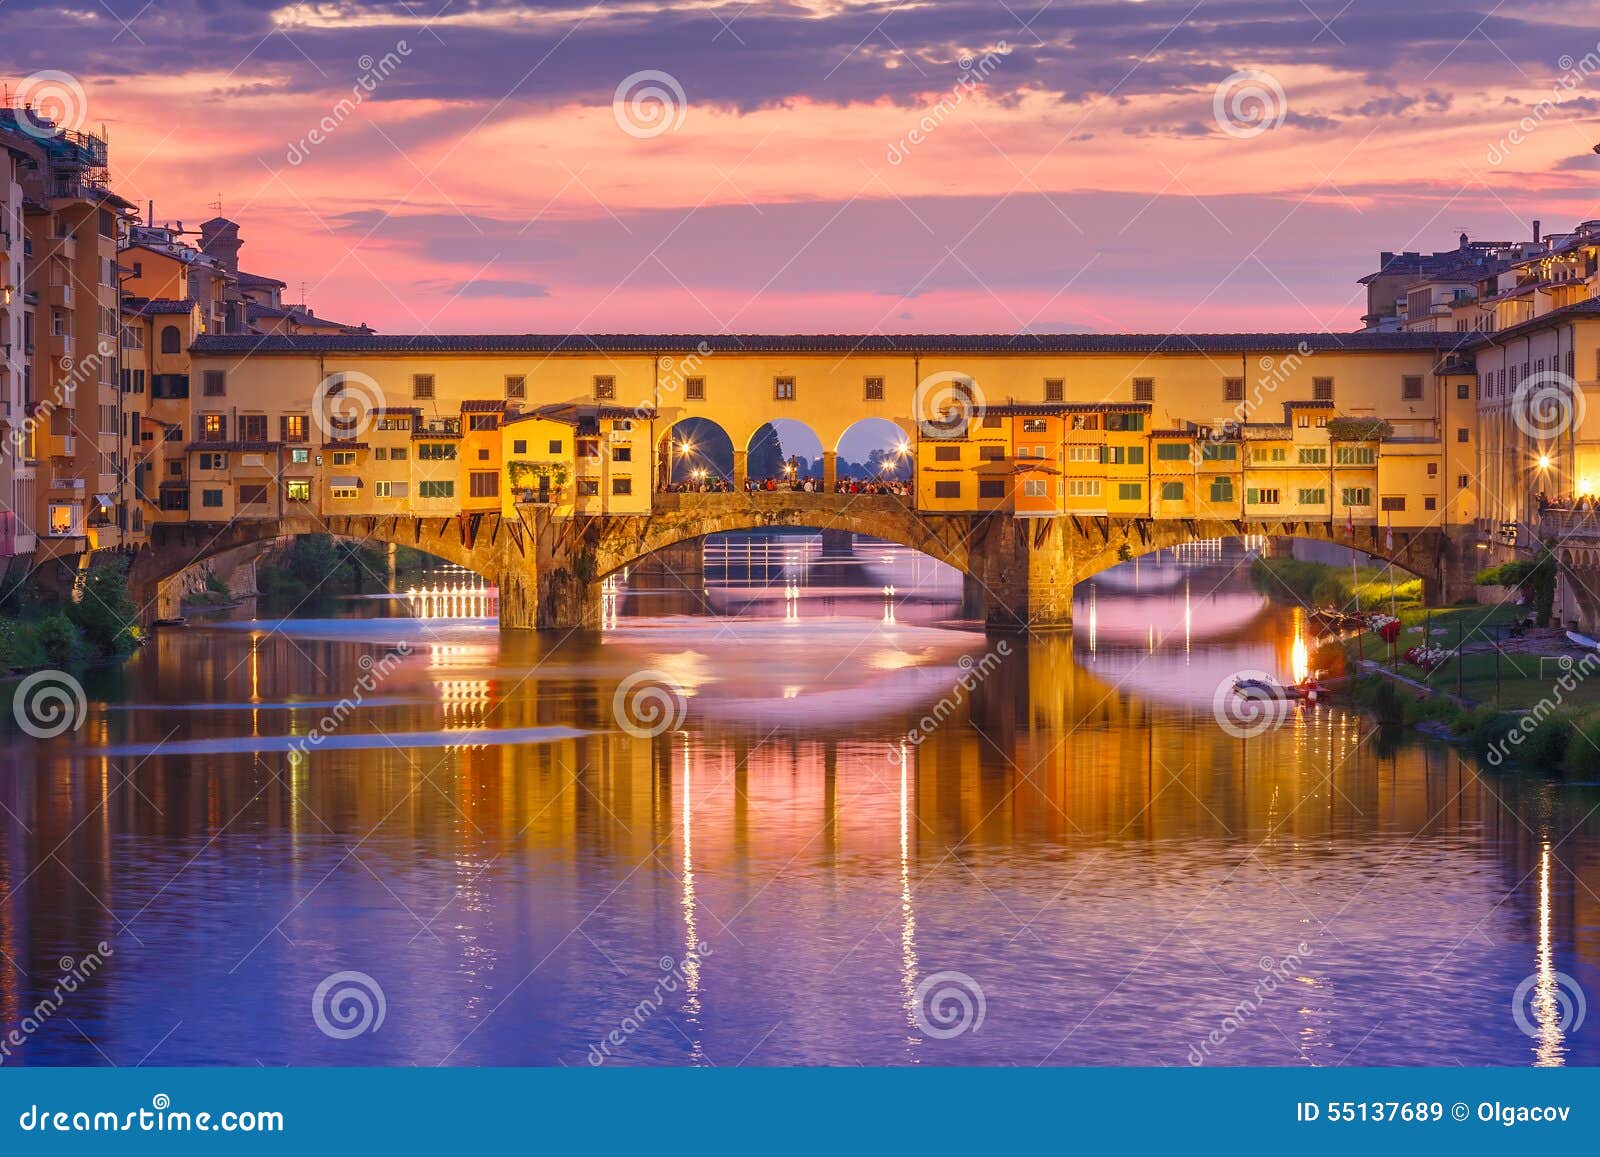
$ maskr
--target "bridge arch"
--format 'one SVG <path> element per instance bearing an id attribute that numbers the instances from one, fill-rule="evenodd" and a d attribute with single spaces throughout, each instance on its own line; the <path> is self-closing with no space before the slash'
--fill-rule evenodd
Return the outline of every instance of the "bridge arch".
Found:
<path id="1" fill-rule="evenodd" d="M 652 553 L 713 534 L 780 528 L 848 531 L 893 542 L 922 553 L 965 574 L 970 566 L 971 539 L 962 520 L 918 514 L 901 498 L 884 495 L 848 495 L 779 493 L 662 495 L 651 518 L 606 528 L 592 545 L 593 576 L 600 580 Z"/>
<path id="2" fill-rule="evenodd" d="M 128 575 L 132 594 L 147 620 L 179 618 L 181 595 L 176 579 L 185 571 L 230 551 L 298 535 L 323 534 L 357 542 L 411 547 L 477 574 L 489 585 L 500 584 L 503 552 L 482 549 L 485 531 L 498 538 L 499 516 L 462 516 L 438 518 L 338 516 L 325 518 L 306 516 L 271 520 L 237 520 L 224 524 L 154 524 L 147 543 L 135 555 Z"/>

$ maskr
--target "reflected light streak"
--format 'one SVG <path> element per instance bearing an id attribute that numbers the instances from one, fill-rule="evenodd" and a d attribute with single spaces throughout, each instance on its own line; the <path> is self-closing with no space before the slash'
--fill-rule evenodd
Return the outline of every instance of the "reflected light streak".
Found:
<path id="1" fill-rule="evenodd" d="M 684 1014 L 692 1020 L 697 1017 L 701 1009 L 700 994 L 701 967 L 699 958 L 692 839 L 692 768 L 688 732 L 679 732 L 683 746 L 682 841 L 681 899 L 685 931 L 685 946 L 682 965 L 685 987 Z M 694 1051 L 699 1052 L 698 1043 Z"/>
<path id="2" fill-rule="evenodd" d="M 903 999 L 909 1032 L 908 1039 L 914 1045 L 920 1038 L 916 1030 L 918 967 L 915 943 L 915 918 L 910 880 L 909 849 L 909 747 L 903 739 L 900 745 L 900 795 L 899 800 L 900 842 L 902 982 Z"/>
<path id="3" fill-rule="evenodd" d="M 1531 999 L 1531 1007 L 1537 1031 L 1535 1051 L 1535 1067 L 1559 1067 L 1565 1065 L 1563 1002 L 1565 995 L 1561 988 L 1561 979 L 1554 966 L 1551 938 L 1551 846 L 1547 838 L 1541 846 L 1538 913 L 1539 927 L 1535 972 L 1537 977 Z"/>
<path id="4" fill-rule="evenodd" d="M 1291 652 L 1291 669 L 1293 682 L 1297 684 L 1304 683 L 1310 674 L 1308 649 L 1304 637 L 1303 610 L 1297 606 L 1294 611 L 1293 626 L 1294 631 Z"/>

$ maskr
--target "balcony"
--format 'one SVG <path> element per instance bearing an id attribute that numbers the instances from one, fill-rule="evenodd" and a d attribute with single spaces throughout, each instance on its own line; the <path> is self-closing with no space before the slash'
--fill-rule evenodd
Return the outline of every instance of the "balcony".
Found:
<path id="1" fill-rule="evenodd" d="M 75 297 L 72 284 L 52 284 L 49 288 L 49 304 L 56 306 L 70 309 L 75 307 Z"/>
<path id="2" fill-rule="evenodd" d="M 49 482 L 50 489 L 77 492 L 83 492 L 86 488 L 85 478 L 80 477 L 53 477 Z"/>
<path id="3" fill-rule="evenodd" d="M 45 437 L 45 453 L 47 457 L 56 458 L 75 458 L 77 449 L 75 434 L 70 433 L 64 434 L 51 433 Z"/>
<path id="4" fill-rule="evenodd" d="M 75 348 L 73 334 L 63 332 L 50 335 L 51 346 L 57 351 L 59 355 L 72 356 Z"/>

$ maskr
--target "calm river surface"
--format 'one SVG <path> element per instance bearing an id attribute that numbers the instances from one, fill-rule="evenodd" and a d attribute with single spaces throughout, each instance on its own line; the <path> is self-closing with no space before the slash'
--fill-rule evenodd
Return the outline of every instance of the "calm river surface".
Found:
<path id="1" fill-rule="evenodd" d="M 86 676 L 89 710 L 81 730 L 35 741 L 6 719 L 0 750 L 0 1035 L 23 1026 L 7 1065 L 1016 1064 L 1526 1065 L 1600 1063 L 1600 1015 L 1575 1028 L 1560 1001 L 1600 989 L 1600 789 L 1486 775 L 1445 747 L 1409 738 L 1386 744 L 1357 716 L 1320 707 L 1247 739 L 1218 725 L 1213 693 L 1241 669 L 1288 674 L 1295 664 L 1295 617 L 1250 589 L 1237 547 L 1201 549 L 1121 568 L 1080 591 L 1075 631 L 995 649 L 981 632 L 938 625 L 958 614 L 959 581 L 896 548 L 860 543 L 842 557 L 792 539 L 718 544 L 704 591 L 637 574 L 613 593 L 607 631 L 563 640 L 499 634 L 491 621 L 403 618 L 386 598 L 304 617 L 165 628 L 124 670 Z M 658 696 L 674 727 L 650 738 L 620 728 L 614 705 L 642 671 L 682 688 L 685 710 Z M 340 972 L 364 973 L 368 1029 L 346 1037 L 318 986 Z M 104 941 L 104 963 L 41 1017 L 38 1002 Z M 366 677 L 376 685 L 352 711 L 334 710 Z"/>

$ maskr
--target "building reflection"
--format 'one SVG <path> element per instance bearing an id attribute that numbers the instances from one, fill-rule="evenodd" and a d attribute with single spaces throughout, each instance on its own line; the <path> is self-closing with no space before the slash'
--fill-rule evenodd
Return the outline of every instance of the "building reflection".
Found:
<path id="1" fill-rule="evenodd" d="M 993 642 L 951 634 L 947 648 L 888 635 L 856 653 L 865 675 L 832 707 L 784 727 L 779 708 L 811 701 L 813 683 L 795 700 L 783 686 L 696 676 L 684 727 L 646 741 L 619 732 L 611 712 L 619 682 L 652 652 L 617 652 L 616 634 L 564 644 L 470 632 L 417 647 L 342 726 L 373 744 L 288 758 L 229 748 L 199 759 L 106 760 L 91 749 L 108 743 L 309 733 L 391 640 L 216 631 L 164 632 L 135 662 L 155 690 L 142 710 L 96 709 L 79 735 L 0 747 L 0 795 L 7 835 L 0 858 L 0 948 L 14 965 L 0 970 L 0 1025 L 19 1021 L 34 995 L 24 977 L 53 977 L 52 962 L 98 943 L 185 945 L 197 961 L 225 952 L 248 970 L 287 950 L 257 928 L 208 946 L 193 927 L 200 896 L 185 880 L 187 858 L 251 879 L 271 878 L 266 906 L 312 884 L 329 847 L 360 846 L 359 903 L 392 908 L 393 879 L 415 882 L 406 904 L 438 920 L 408 929 L 395 958 L 452 961 L 504 982 L 530 966 L 509 931 L 559 912 L 586 918 L 590 888 L 640 875 L 658 890 L 643 912 L 598 911 L 583 930 L 610 954 L 618 942 L 652 942 L 683 966 L 679 1021 L 697 1058 L 716 1002 L 716 958 L 700 959 L 696 945 L 736 939 L 743 915 L 800 870 L 840 888 L 859 881 L 882 883 L 882 911 L 856 913 L 874 930 L 853 951 L 884 955 L 907 1013 L 929 955 L 922 950 L 924 890 L 953 855 L 991 864 L 1058 862 L 1064 886 L 1103 857 L 1126 862 L 1291 857 L 1334 865 L 1389 841 L 1425 848 L 1439 875 L 1473 881 L 1495 862 L 1500 883 L 1449 914 L 1467 925 L 1496 913 L 1519 923 L 1523 971 L 1533 973 L 1534 1062 L 1563 1064 L 1574 1043 L 1562 1030 L 1558 973 L 1600 962 L 1600 832 L 1587 817 L 1560 831 L 1530 829 L 1526 815 L 1559 813 L 1539 783 L 1484 779 L 1452 750 L 1417 744 L 1381 749 L 1358 717 L 1328 708 L 1294 712 L 1280 728 L 1248 740 L 1226 734 L 1209 719 L 1209 648 L 1183 645 L 1184 611 L 1160 646 L 1063 634 L 1022 644 L 957 696 L 962 654 Z M 585 732 L 550 742 L 407 748 L 405 733 L 553 725 Z M 1252 644 L 1290 670 L 1304 660 L 1304 628 L 1296 617 Z M 1089 877 L 1098 888 L 1179 889 L 1165 873 L 1144 880 Z M 508 884 L 511 868 L 537 871 L 538 903 Z M 299 945 L 317 935 L 296 911 L 285 933 Z M 99 1028 L 115 1041 L 113 1017 L 85 1010 Z M 202 983 L 198 962 L 176 982 Z M 907 1020 L 907 1050 L 922 1039 Z"/>

